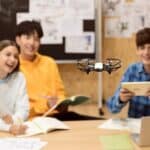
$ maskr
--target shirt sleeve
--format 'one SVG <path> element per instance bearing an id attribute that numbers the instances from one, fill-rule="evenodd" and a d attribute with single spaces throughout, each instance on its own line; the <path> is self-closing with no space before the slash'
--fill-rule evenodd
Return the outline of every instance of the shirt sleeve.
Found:
<path id="1" fill-rule="evenodd" d="M 24 77 L 23 74 L 20 74 L 20 77 L 18 83 L 19 84 L 18 87 L 19 87 L 18 89 L 18 93 L 16 98 L 16 102 L 14 110 L 15 113 L 14 114 L 12 117 L 13 117 L 14 122 L 23 121 L 28 119 L 29 111 L 29 101 L 26 89 L 26 82 Z"/>
<path id="2" fill-rule="evenodd" d="M 119 94 L 120 96 L 121 82 L 129 81 L 130 72 L 130 68 L 128 68 L 126 72 L 124 74 L 118 87 L 114 95 L 108 99 L 107 104 L 107 106 L 110 112 L 115 113 L 116 113 L 120 112 L 123 107 L 128 103 L 126 102 L 122 102 L 121 103 L 120 98 Z"/>

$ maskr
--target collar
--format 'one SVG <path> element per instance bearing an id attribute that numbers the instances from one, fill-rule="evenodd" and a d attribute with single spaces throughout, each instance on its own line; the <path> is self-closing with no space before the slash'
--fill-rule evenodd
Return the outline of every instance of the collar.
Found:
<path id="1" fill-rule="evenodd" d="M 20 63 L 23 64 L 33 64 L 33 65 L 38 63 L 40 61 L 41 55 L 38 53 L 36 53 L 36 58 L 32 61 L 31 61 L 24 59 L 20 56 L 19 55 Z"/>
<path id="2" fill-rule="evenodd" d="M 140 73 L 145 72 L 144 67 L 144 66 L 141 62 L 138 66 L 138 72 Z"/>
<path id="3" fill-rule="evenodd" d="M 144 67 L 144 64 L 143 63 L 139 63 L 138 66 L 138 73 L 140 73 L 149 74 L 145 71 Z"/>

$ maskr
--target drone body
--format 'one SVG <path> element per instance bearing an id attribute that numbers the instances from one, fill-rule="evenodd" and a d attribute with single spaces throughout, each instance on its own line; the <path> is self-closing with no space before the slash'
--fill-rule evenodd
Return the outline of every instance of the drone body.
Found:
<path id="1" fill-rule="evenodd" d="M 94 71 L 98 72 L 107 71 L 110 75 L 111 73 L 111 72 L 115 71 L 121 67 L 121 61 L 120 59 L 112 58 L 107 58 L 109 59 L 105 59 L 107 60 L 103 62 L 94 62 L 93 60 L 85 59 L 79 60 L 77 64 L 78 69 L 87 73 L 88 74 L 90 73 L 88 72 Z"/>

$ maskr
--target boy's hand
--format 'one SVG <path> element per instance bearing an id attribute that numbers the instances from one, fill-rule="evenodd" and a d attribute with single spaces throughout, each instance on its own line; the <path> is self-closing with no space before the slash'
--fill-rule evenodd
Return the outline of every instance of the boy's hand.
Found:
<path id="1" fill-rule="evenodd" d="M 129 91 L 130 90 L 128 90 L 124 88 L 123 87 L 120 91 L 120 99 L 122 102 L 126 102 L 130 100 L 134 95 L 134 93 Z"/>
<path id="2" fill-rule="evenodd" d="M 25 132 L 27 128 L 27 126 L 23 125 L 15 125 L 15 124 L 11 126 L 9 130 L 10 133 L 14 135 L 26 134 L 25 133 Z"/>
<path id="3" fill-rule="evenodd" d="M 146 92 L 146 97 L 147 95 L 150 99 L 150 89 Z"/>
<path id="4" fill-rule="evenodd" d="M 57 109 L 59 113 L 64 113 L 68 112 L 68 104 L 62 104 L 64 105 L 59 104 L 61 105 L 56 108 Z"/>
<path id="5" fill-rule="evenodd" d="M 5 120 L 3 121 L 7 124 L 13 124 L 13 120 L 11 116 L 12 115 L 8 115 L 8 114 L 4 116 L 3 115 L 2 120 Z"/>
<path id="6" fill-rule="evenodd" d="M 55 106 L 58 101 L 58 97 L 54 96 L 46 96 L 47 101 L 48 99 L 47 104 L 49 108 L 50 108 L 54 106 L 54 104 Z"/>

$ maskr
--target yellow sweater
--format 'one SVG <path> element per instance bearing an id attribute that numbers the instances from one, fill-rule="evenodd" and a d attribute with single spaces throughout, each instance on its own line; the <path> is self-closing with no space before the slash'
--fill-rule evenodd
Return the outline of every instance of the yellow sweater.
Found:
<path id="1" fill-rule="evenodd" d="M 35 60 L 33 62 L 25 60 L 20 57 L 20 68 L 21 70 L 24 74 L 27 81 L 27 89 L 30 101 L 30 118 L 36 116 L 41 115 L 49 109 L 47 105 L 47 100 L 43 97 L 46 96 L 56 96 L 60 99 L 58 100 L 63 100 L 65 97 L 65 93 L 63 83 L 60 76 L 57 65 L 56 64 L 54 60 L 50 57 L 45 56 L 38 54 Z"/>

